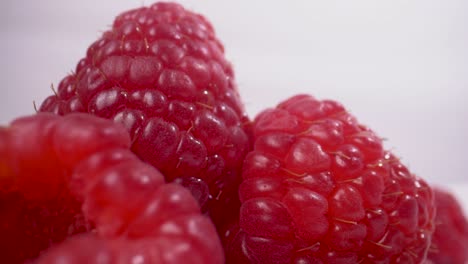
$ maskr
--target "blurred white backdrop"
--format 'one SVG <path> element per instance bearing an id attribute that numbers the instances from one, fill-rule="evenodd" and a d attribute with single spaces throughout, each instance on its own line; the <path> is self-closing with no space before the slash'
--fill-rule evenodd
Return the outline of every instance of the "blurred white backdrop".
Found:
<path id="1" fill-rule="evenodd" d="M 462 0 L 403 0 L 383 1 L 365 0 L 343 1 L 298 1 L 253 1 L 187 0 L 178 2 L 195 11 L 204 14 L 214 25 L 220 39 L 224 42 L 228 56 L 235 66 L 239 88 L 249 113 L 253 116 L 263 108 L 273 106 L 282 100 L 297 93 L 310 93 L 318 97 L 339 100 L 363 122 L 388 139 L 386 146 L 394 151 L 412 171 L 434 183 L 451 188 L 461 197 L 468 208 L 468 106 L 468 1 Z M 0 123 L 7 123 L 16 116 L 33 113 L 33 101 L 39 103 L 51 93 L 50 83 L 57 85 L 61 78 L 73 69 L 88 47 L 104 30 L 108 29 L 116 15 L 125 10 L 151 4 L 151 1 L 115 0 L 86 0 L 74 1 L 52 0 L 1 0 L 0 5 L 0 92 Z"/>

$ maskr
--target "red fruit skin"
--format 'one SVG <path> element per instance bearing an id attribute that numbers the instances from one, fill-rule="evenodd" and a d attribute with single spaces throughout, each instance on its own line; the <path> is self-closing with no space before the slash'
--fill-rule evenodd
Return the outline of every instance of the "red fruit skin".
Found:
<path id="1" fill-rule="evenodd" d="M 63 193 L 57 195 L 52 199 L 35 202 L 28 199 L 18 191 L 2 192 L 0 196 L 0 243 L 2 263 L 18 264 L 36 258 L 40 252 L 54 244 L 62 241 L 69 236 L 89 231 L 92 227 L 86 219 L 81 211 L 81 203 L 64 189 Z"/>
<path id="2" fill-rule="evenodd" d="M 72 112 L 86 112 L 124 124 L 130 133 L 132 142 L 132 150 L 143 160 L 151 164 L 163 173 L 168 181 L 175 180 L 190 189 L 199 200 L 200 206 L 212 216 L 216 223 L 221 224 L 228 220 L 238 209 L 237 189 L 239 184 L 242 162 L 250 147 L 248 119 L 238 93 L 231 64 L 224 57 L 224 47 L 216 37 L 212 25 L 202 16 L 187 10 L 178 4 L 160 2 L 147 7 L 143 7 L 125 12 L 116 17 L 111 29 L 106 32 L 88 48 L 86 56 L 78 64 L 74 73 L 64 78 L 59 84 L 57 94 L 45 99 L 40 108 L 40 112 L 51 112 L 62 115 Z"/>
<path id="3" fill-rule="evenodd" d="M 214 226 L 208 218 L 201 215 L 198 204 L 188 190 L 178 185 L 164 183 L 164 176 L 153 167 L 143 162 L 130 151 L 130 137 L 125 128 L 108 120 L 81 113 L 70 114 L 64 117 L 48 113 L 40 113 L 36 115 L 20 118 L 12 122 L 9 127 L 0 129 L 2 177 L 9 186 L 0 186 L 0 247 L 8 251 L 2 254 L 2 261 L 9 263 L 22 263 L 28 259 L 35 258 L 40 252 L 74 234 L 90 230 L 90 223 L 95 224 L 95 231 L 84 236 L 91 246 L 73 242 L 68 242 L 40 258 L 39 263 L 61 263 L 63 253 L 74 263 L 102 263 L 98 254 L 105 255 L 108 249 L 112 254 L 112 263 L 127 263 L 132 258 L 137 258 L 139 253 L 149 257 L 155 252 L 161 252 L 158 263 L 182 263 L 189 254 L 198 263 L 223 263 L 224 259 L 221 245 Z"/>
<path id="4" fill-rule="evenodd" d="M 279 104 L 276 108 L 263 111 L 254 120 L 254 150 L 247 155 L 243 167 L 243 181 L 240 186 L 239 193 L 241 202 L 240 217 L 225 234 L 224 243 L 228 263 L 421 263 L 426 257 L 434 227 L 435 209 L 432 190 L 424 181 L 416 177 L 394 156 L 383 149 L 381 139 L 371 130 L 360 124 L 338 103 L 326 100 L 320 101 L 308 95 L 297 95 Z"/>
<path id="5" fill-rule="evenodd" d="M 1 129 L 0 138 L 2 152 L 0 158 L 3 168 L 0 178 L 3 179 L 0 184 L 0 248 L 2 248 L 2 260 L 8 263 L 22 263 L 27 259 L 35 258 L 43 250 L 71 235 L 88 231 L 92 228 L 81 211 L 81 202 L 73 196 L 67 186 L 66 177 L 71 174 L 69 163 L 63 162 L 72 159 L 81 159 L 93 150 L 110 145 L 121 146 L 129 146 L 130 140 L 124 129 L 113 129 L 116 125 L 106 121 L 94 118 L 88 121 L 93 129 L 89 130 L 90 126 L 75 129 L 75 122 L 88 118 L 82 115 L 72 115 L 64 119 L 49 113 L 44 113 L 37 115 L 24 117 L 16 119 L 7 127 Z M 68 126 L 65 132 L 68 136 L 73 135 L 75 139 L 87 139 L 85 144 L 76 144 L 72 141 L 65 140 L 64 136 L 57 132 L 62 124 Z M 65 157 L 61 157 L 60 148 L 71 147 Z M 120 133 L 106 133 L 107 138 L 100 140 L 101 132 L 109 130 Z M 78 137 L 80 133 L 86 137 Z"/>
<path id="6" fill-rule="evenodd" d="M 224 257 L 221 245 L 215 229 L 210 220 L 201 214 L 197 203 L 187 189 L 175 184 L 167 184 L 159 187 L 144 204 L 140 209 L 140 213 L 133 222 L 129 223 L 127 228 L 121 232 L 125 235 L 106 234 L 102 237 L 91 234 L 73 237 L 61 244 L 45 252 L 38 260 L 37 264 L 56 264 L 63 263 L 74 264 L 87 263 L 91 264 L 112 263 L 132 263 L 138 259 L 138 263 L 185 264 L 220 264 L 224 263 Z M 113 225 L 111 222 L 102 224 Z M 99 213 L 103 215 L 107 213 Z"/>
<path id="7" fill-rule="evenodd" d="M 432 240 L 428 256 L 428 260 L 435 264 L 463 264 L 468 262 L 468 221 L 461 206 L 455 197 L 449 192 L 443 189 L 438 188 L 434 188 L 435 202 L 437 210 L 435 223 L 436 227 Z"/>

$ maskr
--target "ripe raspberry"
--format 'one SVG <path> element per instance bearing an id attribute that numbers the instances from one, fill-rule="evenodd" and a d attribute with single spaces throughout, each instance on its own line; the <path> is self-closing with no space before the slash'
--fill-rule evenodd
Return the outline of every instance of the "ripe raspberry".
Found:
<path id="1" fill-rule="evenodd" d="M 464 264 L 468 262 L 468 222 L 459 203 L 453 195 L 443 189 L 434 188 L 434 194 L 437 213 L 435 221 L 436 227 L 432 240 L 431 246 L 429 251 L 428 258 L 433 264 Z"/>
<path id="2" fill-rule="evenodd" d="M 240 179 L 240 168 L 243 160 L 250 147 L 249 139 L 244 125 L 248 121 L 235 84 L 232 66 L 224 57 L 224 48 L 215 35 L 213 27 L 203 16 L 193 13 L 174 3 L 157 3 L 147 7 L 143 7 L 123 13 L 116 18 L 111 30 L 105 32 L 102 37 L 89 47 L 85 58 L 79 62 L 74 73 L 64 78 L 59 85 L 57 93 L 43 101 L 40 111 L 57 113 L 61 115 L 73 112 L 86 112 L 123 123 L 131 133 L 132 150 L 142 159 L 159 169 L 169 181 L 176 180 L 191 189 L 204 209 L 209 208 L 215 219 L 222 217 L 231 211 L 238 211 L 238 206 L 232 208 L 227 204 L 236 203 L 237 189 Z"/>
<path id="3" fill-rule="evenodd" d="M 95 241 L 124 241 L 131 239 L 135 242 L 115 242 L 118 246 L 117 258 L 121 259 L 138 257 L 139 253 L 149 257 L 156 252 L 162 252 L 160 258 L 168 263 L 181 263 L 180 258 L 188 254 L 202 263 L 222 263 L 223 259 L 222 249 L 214 227 L 208 218 L 201 216 L 197 203 L 187 190 L 177 185 L 164 185 L 164 177 L 160 172 L 138 159 L 129 149 L 131 141 L 125 128 L 109 121 L 85 114 L 76 113 L 61 117 L 51 114 L 42 113 L 34 116 L 17 119 L 7 128 L 0 129 L 0 149 L 4 155 L 0 156 L 1 179 L 9 179 L 7 186 L 1 186 L 1 213 L 6 216 L 1 218 L 1 245 L 7 245 L 11 252 L 2 255 L 2 260 L 11 263 L 21 263 L 27 258 L 34 257 L 42 250 L 72 234 L 77 222 L 66 218 L 69 214 L 82 219 L 81 203 L 85 218 L 95 224 L 97 233 L 89 242 L 92 246 Z M 45 263 L 55 260 L 60 263 L 61 259 L 54 259 L 55 254 L 70 253 L 65 245 L 65 251 L 55 251 Z M 27 222 L 15 222 L 18 216 L 26 218 Z M 76 255 L 68 257 L 78 259 L 83 257 L 75 251 Z M 79 198 L 77 203 L 69 203 L 71 199 L 75 197 Z M 23 216 L 24 206 L 29 215 Z M 30 207 L 34 207 L 32 214 L 28 211 Z M 35 229 L 29 230 L 32 225 Z"/>
<path id="4" fill-rule="evenodd" d="M 383 149 L 381 140 L 374 132 L 362 125 L 339 104 L 330 100 L 319 101 L 308 95 L 297 95 L 281 103 L 274 109 L 265 110 L 256 117 L 253 128 L 255 137 L 254 150 L 247 155 L 243 169 L 243 181 L 240 187 L 239 196 L 242 203 L 239 220 L 227 233 L 227 258 L 229 263 L 420 263 L 425 258 L 433 232 L 434 210 L 432 189 L 422 180 L 417 178 L 394 156 Z"/>

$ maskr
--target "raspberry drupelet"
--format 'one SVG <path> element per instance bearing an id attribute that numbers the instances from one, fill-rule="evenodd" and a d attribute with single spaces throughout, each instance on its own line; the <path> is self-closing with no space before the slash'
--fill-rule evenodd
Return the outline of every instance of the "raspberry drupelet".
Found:
<path id="1" fill-rule="evenodd" d="M 73 112 L 86 112 L 124 124 L 130 133 L 132 142 L 131 148 L 140 158 L 154 166 L 163 173 L 168 181 L 175 181 L 189 188 L 198 200 L 203 210 L 209 212 L 217 224 L 225 221 L 231 213 L 238 211 L 237 187 L 240 181 L 240 170 L 242 162 L 251 145 L 248 130 L 249 122 L 236 87 L 232 65 L 225 59 L 223 45 L 216 37 L 212 25 L 202 16 L 187 10 L 178 4 L 160 2 L 150 6 L 127 11 L 116 17 L 111 29 L 103 33 L 102 37 L 88 48 L 86 56 L 78 64 L 74 73 L 66 77 L 60 82 L 56 94 L 49 97 L 41 104 L 40 111 L 63 115 Z"/>
<path id="2" fill-rule="evenodd" d="M 391 153 L 383 149 L 382 140 L 371 130 L 361 124 L 337 102 L 326 100 L 320 101 L 308 95 L 297 95 L 279 104 L 276 108 L 263 111 L 254 120 L 254 150 L 247 155 L 243 168 L 243 181 L 240 186 L 241 211 L 239 219 L 226 234 L 225 247 L 228 263 L 402 263 L 421 263 L 426 257 L 434 227 L 435 208 L 433 202 L 433 192 L 426 182 L 416 177 Z"/>
<path id="3" fill-rule="evenodd" d="M 0 212 L 2 216 L 0 220 L 0 244 L 2 248 L 1 260 L 5 263 L 22 263 L 26 260 L 37 257 L 41 251 L 59 243 L 40 257 L 39 263 L 135 263 L 155 263 L 168 264 L 197 263 L 222 264 L 224 260 L 222 248 L 214 226 L 208 217 L 202 215 L 198 203 L 187 189 L 177 184 L 165 184 L 163 175 L 153 167 L 143 162 L 129 149 L 131 142 L 129 135 L 124 127 L 111 121 L 82 113 L 75 113 L 62 117 L 48 113 L 40 113 L 36 115 L 16 119 L 7 127 L 0 127 Z M 78 232 L 85 233 L 60 245 L 61 241 Z M 110 262 L 103 262 L 108 257 Z"/>

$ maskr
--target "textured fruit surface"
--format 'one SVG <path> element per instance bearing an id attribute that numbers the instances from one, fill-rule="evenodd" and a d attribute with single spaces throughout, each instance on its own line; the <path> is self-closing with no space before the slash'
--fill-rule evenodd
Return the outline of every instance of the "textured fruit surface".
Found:
<path id="1" fill-rule="evenodd" d="M 78 63 L 75 72 L 62 80 L 55 95 L 49 97 L 41 104 L 40 111 L 56 113 L 62 115 L 71 112 L 86 112 L 124 124 L 130 132 L 132 141 L 132 150 L 142 159 L 159 169 L 169 181 L 175 180 L 192 190 L 204 210 L 210 209 L 214 218 L 225 216 L 230 211 L 236 212 L 237 187 L 240 181 L 240 168 L 243 160 L 250 147 L 248 133 L 244 126 L 248 121 L 235 84 L 232 66 L 224 57 L 224 48 L 215 35 L 212 25 L 203 17 L 173 3 L 157 3 L 147 7 L 143 7 L 123 13 L 116 18 L 111 29 L 103 33 L 102 37 L 89 47 L 85 58 Z"/>
<path id="2" fill-rule="evenodd" d="M 468 222 L 463 212 L 462 208 L 454 196 L 445 190 L 434 188 L 435 203 L 437 212 L 435 221 L 436 227 L 429 252 L 428 259 L 435 264 L 464 264 L 468 262 Z"/>
<path id="3" fill-rule="evenodd" d="M 121 211 L 116 202 L 109 201 L 107 206 L 101 207 L 105 212 L 98 212 L 92 216 L 99 219 L 107 218 L 99 223 L 105 232 L 102 236 L 90 234 L 74 237 L 51 249 L 41 256 L 37 263 L 44 264 L 60 263 L 75 264 L 87 263 L 91 264 L 112 263 L 123 263 L 198 264 L 224 264 L 224 256 L 221 245 L 215 229 L 211 221 L 200 213 L 198 204 L 189 191 L 177 184 L 166 184 L 161 186 L 138 206 L 118 215 L 133 215 L 132 220 L 120 222 L 126 227 L 116 230 L 114 224 L 115 220 L 110 220 L 111 215 L 116 213 L 110 211 Z M 90 199 L 89 203 L 98 203 L 98 199 L 102 202 L 104 195 L 98 198 L 94 197 Z M 128 194 L 135 195 L 138 190 L 128 189 Z M 139 175 L 142 181 L 151 173 Z M 149 188 L 153 184 L 144 184 Z M 106 181 L 105 176 L 102 181 Z"/>
<path id="4" fill-rule="evenodd" d="M 153 167 L 141 161 L 134 155 L 127 150 L 114 149 L 109 151 L 94 154 L 83 160 L 78 164 L 71 183 L 77 193 L 84 197 L 83 209 L 86 216 L 95 223 L 99 237 L 87 236 L 84 240 L 97 247 L 91 247 L 92 252 L 86 253 L 86 246 L 83 250 L 72 240 L 46 254 L 42 263 L 61 263 L 64 254 L 68 259 L 69 263 L 100 263 L 102 255 L 107 256 L 113 260 L 108 263 L 131 263 L 130 259 L 137 263 L 150 263 L 173 264 L 194 263 L 220 264 L 224 263 L 224 253 L 214 225 L 208 217 L 202 215 L 198 203 L 189 191 L 178 184 L 164 184 L 164 176 Z"/>
<path id="5" fill-rule="evenodd" d="M 21 263 L 25 260 L 37 256 L 40 251 L 64 239 L 74 233 L 86 231 L 90 222 L 95 226 L 95 232 L 74 238 L 41 257 L 41 263 L 64 263 L 64 258 L 72 263 L 102 263 L 101 255 L 112 249 L 113 263 L 129 263 L 129 259 L 157 258 L 159 263 L 223 263 L 223 252 L 213 224 L 207 217 L 201 215 L 198 204 L 189 191 L 179 185 L 164 183 L 164 177 L 158 170 L 142 161 L 130 151 L 130 137 L 125 128 L 110 121 L 86 114 L 76 113 L 61 117 L 54 114 L 42 113 L 14 120 L 8 127 L 0 129 L 0 155 L 1 179 L 1 243 L 9 252 L 2 253 L 2 261 L 9 263 Z M 194 262 L 181 261 L 189 255 Z M 72 241 L 86 241 L 78 244 Z"/>
<path id="6" fill-rule="evenodd" d="M 52 200 L 39 202 L 28 201 L 19 191 L 14 192 L 4 193 L 0 193 L 0 249 L 2 261 L 13 264 L 18 263 L 22 263 L 26 260 L 35 258 L 43 250 L 71 235 L 84 232 L 90 230 L 90 224 L 86 222 L 81 210 L 80 204 L 68 193 L 61 194 Z"/>
<path id="7" fill-rule="evenodd" d="M 0 238 L 1 258 L 3 263 L 22 263 L 27 259 L 36 258 L 40 251 L 74 234 L 88 231 L 90 227 L 81 210 L 81 202 L 71 194 L 66 182 L 66 177 L 70 175 L 71 163 L 60 161 L 61 155 L 60 150 L 68 146 L 73 148 L 73 152 L 67 154 L 66 160 L 80 159 L 92 151 L 92 148 L 105 148 L 107 142 L 117 146 L 129 144 L 129 139 L 122 128 L 119 135 L 112 127 L 117 125 L 107 122 L 102 123 L 93 117 L 91 124 L 97 129 L 85 131 L 75 125 L 88 119 L 79 115 L 63 119 L 51 114 L 40 114 L 40 115 L 21 118 L 15 120 L 7 127 L 0 128 L 0 149 L 2 149 L 0 157 L 0 207 Z M 103 128 L 101 136 L 106 136 L 107 140 L 99 138 L 89 138 L 90 142 L 85 145 L 74 144 L 59 133 L 66 132 L 68 139 L 79 133 L 91 134 Z"/>
<path id="8" fill-rule="evenodd" d="M 320 101 L 308 95 L 297 95 L 279 104 L 276 108 L 265 110 L 256 117 L 253 127 L 255 140 L 254 150 L 247 155 L 243 169 L 243 181 L 240 187 L 239 195 L 242 204 L 239 219 L 226 234 L 226 249 L 228 263 L 421 263 L 426 256 L 433 232 L 435 211 L 432 190 L 424 181 L 416 177 L 393 155 L 383 149 L 381 140 L 374 132 L 362 125 L 337 102 L 326 100 Z"/>

